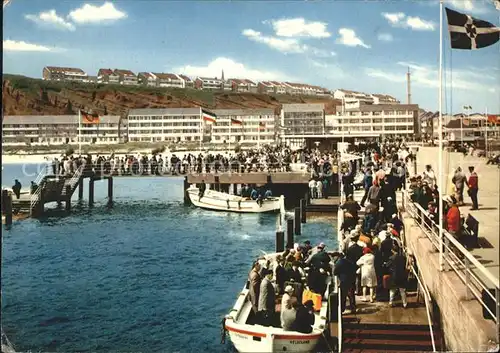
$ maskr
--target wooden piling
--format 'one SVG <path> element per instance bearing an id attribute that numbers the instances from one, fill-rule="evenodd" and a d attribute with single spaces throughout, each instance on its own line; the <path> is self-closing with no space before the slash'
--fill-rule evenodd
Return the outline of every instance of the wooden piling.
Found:
<path id="1" fill-rule="evenodd" d="M 306 201 L 305 199 L 301 199 L 300 202 L 300 215 L 301 223 L 306 223 L 306 214 L 307 210 Z"/>
<path id="2" fill-rule="evenodd" d="M 284 250 L 284 232 L 282 231 L 276 231 L 276 252 L 283 252 Z"/>
<path id="3" fill-rule="evenodd" d="M 238 184 L 233 184 L 233 195 L 237 195 L 238 188 Z"/>
<path id="4" fill-rule="evenodd" d="M 287 238 L 286 244 L 286 248 L 288 249 L 292 249 L 294 245 L 294 221 L 293 219 L 289 219 L 288 218 L 287 223 L 286 240 Z"/>
<path id="5" fill-rule="evenodd" d="M 113 179 L 112 177 L 108 177 L 108 205 L 111 205 L 113 202 Z"/>
<path id="6" fill-rule="evenodd" d="M 218 175 L 214 176 L 214 185 L 215 183 L 214 188 L 215 190 L 220 192 L 221 190 L 220 179 Z"/>
<path id="7" fill-rule="evenodd" d="M 295 235 L 301 235 L 301 219 L 300 208 L 298 207 L 297 206 L 294 210 L 294 225 Z"/>
<path id="8" fill-rule="evenodd" d="M 95 182 L 94 178 L 91 177 L 89 180 L 89 207 L 92 207 L 94 203 L 94 182 Z"/>
<path id="9" fill-rule="evenodd" d="M 65 209 L 68 213 L 71 209 L 71 185 L 66 185 L 65 188 L 66 195 L 65 204 Z"/>
<path id="10" fill-rule="evenodd" d="M 8 190 L 2 190 L 2 209 L 5 216 L 5 224 L 6 228 L 8 228 L 12 225 L 12 221 L 13 217 L 12 216 L 12 195 L 9 195 L 9 194 Z"/>
<path id="11" fill-rule="evenodd" d="M 80 177 L 78 184 L 78 199 L 81 200 L 83 199 L 84 187 L 84 178 L 82 177 Z"/>
<path id="12" fill-rule="evenodd" d="M 184 203 L 185 205 L 189 205 L 191 204 L 189 196 L 187 190 L 189 188 L 188 177 L 186 176 L 185 175 L 183 183 L 184 197 Z"/>

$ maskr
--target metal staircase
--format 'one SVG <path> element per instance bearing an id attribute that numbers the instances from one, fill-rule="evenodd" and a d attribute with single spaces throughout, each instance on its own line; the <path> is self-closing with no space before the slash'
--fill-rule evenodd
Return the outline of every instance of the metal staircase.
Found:
<path id="1" fill-rule="evenodd" d="M 35 180 L 35 182 L 38 186 L 32 194 L 30 199 L 31 203 L 31 215 L 40 205 L 40 201 L 44 204 L 50 202 L 60 202 L 65 201 L 72 196 L 73 193 L 76 189 L 82 176 L 84 165 L 81 165 L 73 174 L 72 176 L 68 176 L 49 174 L 50 166 L 48 166 L 41 171 Z"/>

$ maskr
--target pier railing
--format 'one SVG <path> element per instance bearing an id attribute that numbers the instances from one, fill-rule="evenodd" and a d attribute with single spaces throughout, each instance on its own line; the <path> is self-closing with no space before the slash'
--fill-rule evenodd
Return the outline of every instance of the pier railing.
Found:
<path id="1" fill-rule="evenodd" d="M 36 178 L 34 182 L 36 186 L 36 189 L 32 191 L 30 198 L 30 210 L 33 210 L 36 204 L 40 198 L 41 193 L 43 189 L 43 185 L 41 185 L 42 181 L 45 176 L 49 175 L 50 171 L 53 167 L 49 165 L 45 165 L 40 171 Z"/>
<path id="2" fill-rule="evenodd" d="M 500 331 L 500 289 L 499 280 L 484 266 L 458 241 L 447 231 L 443 228 L 443 258 L 445 271 L 449 269 L 453 270 L 460 279 L 466 288 L 466 300 L 474 298 L 480 303 L 483 308 L 483 312 L 487 312 L 497 325 L 497 340 L 499 339 Z M 408 192 L 403 193 L 405 210 L 416 220 L 417 224 L 430 241 L 436 251 L 440 252 L 441 243 L 439 235 L 439 226 L 429 216 L 427 212 L 418 204 L 412 201 Z M 486 301 L 494 303 L 494 307 L 493 311 Z M 485 298 L 482 297 L 485 292 Z M 493 289 L 494 293 L 490 293 Z"/>

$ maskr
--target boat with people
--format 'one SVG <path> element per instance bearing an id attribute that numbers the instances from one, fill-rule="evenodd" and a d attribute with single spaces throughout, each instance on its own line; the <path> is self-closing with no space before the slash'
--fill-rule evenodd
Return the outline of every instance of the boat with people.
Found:
<path id="1" fill-rule="evenodd" d="M 270 196 L 253 199 L 250 197 L 243 197 L 238 195 L 234 195 L 213 190 L 206 190 L 201 193 L 199 188 L 192 184 L 186 191 L 188 193 L 191 203 L 197 207 L 212 210 L 245 213 L 258 213 L 275 212 L 279 211 L 284 200 L 284 196 L 276 197 Z"/>
<path id="2" fill-rule="evenodd" d="M 252 302 L 250 296 L 250 284 L 248 280 L 238 296 L 236 302 L 233 307 L 223 320 L 223 343 L 225 340 L 225 334 L 228 333 L 232 343 L 238 352 L 243 353 L 257 352 L 262 353 L 287 352 L 300 352 L 302 353 L 313 352 L 327 329 L 328 299 L 330 286 L 328 286 L 325 294 L 322 298 L 318 293 L 314 305 L 312 300 L 304 300 L 304 308 L 314 311 L 314 323 L 309 328 L 307 333 L 292 330 L 298 327 L 293 325 L 291 330 L 283 328 L 280 324 L 264 325 L 261 324 L 258 317 L 252 309 Z M 271 264 L 280 253 L 267 254 L 257 260 L 262 269 L 270 271 Z M 279 316 L 282 309 L 280 304 L 276 304 L 276 310 L 275 315 Z M 276 296 L 276 302 L 281 302 L 281 296 Z"/>

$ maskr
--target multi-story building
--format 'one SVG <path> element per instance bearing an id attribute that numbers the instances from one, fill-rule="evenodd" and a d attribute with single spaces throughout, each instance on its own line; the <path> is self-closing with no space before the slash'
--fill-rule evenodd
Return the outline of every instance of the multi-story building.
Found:
<path id="1" fill-rule="evenodd" d="M 339 89 L 334 91 L 333 97 L 342 101 L 344 105 L 345 109 L 357 108 L 361 105 L 368 104 L 374 104 L 374 98 L 370 95 L 360 92 L 353 91 L 349 90 Z"/>
<path id="2" fill-rule="evenodd" d="M 256 93 L 258 89 L 258 85 L 252 81 L 247 79 L 231 79 L 227 80 L 229 81 L 231 85 L 234 92 L 249 92 Z"/>
<path id="3" fill-rule="evenodd" d="M 183 80 L 178 76 L 174 74 L 170 73 L 153 73 L 153 75 L 157 77 L 157 86 L 160 87 L 168 87 L 183 88 L 184 86 Z"/>
<path id="4" fill-rule="evenodd" d="M 154 109 L 133 109 L 129 111 L 127 120 L 128 124 L 127 132 L 129 142 L 157 142 L 161 141 L 178 142 L 200 142 L 200 138 L 206 140 L 209 136 L 209 129 L 207 129 L 202 119 L 202 108 L 176 108 Z"/>
<path id="5" fill-rule="evenodd" d="M 371 94 L 371 96 L 373 99 L 373 104 L 400 104 L 400 101 L 393 97 L 389 95 L 377 94 Z"/>
<path id="6" fill-rule="evenodd" d="M 262 94 L 271 94 L 275 93 L 275 86 L 272 82 L 268 81 L 263 81 L 258 83 L 258 92 Z"/>
<path id="7" fill-rule="evenodd" d="M 114 69 L 114 74 L 119 76 L 119 83 L 122 85 L 137 85 L 138 83 L 138 79 L 137 77 L 132 71 L 128 70 L 118 69 Z"/>
<path id="8" fill-rule="evenodd" d="M 139 72 L 137 78 L 138 76 L 138 83 L 145 86 L 156 87 L 157 85 L 157 78 L 153 73 L 147 72 Z"/>
<path id="9" fill-rule="evenodd" d="M 294 148 L 301 148 L 305 145 L 307 137 L 323 137 L 325 133 L 325 108 L 324 104 L 283 104 L 280 118 L 281 124 L 280 128 L 281 132 L 280 134 L 282 142 Z"/>
<path id="10" fill-rule="evenodd" d="M 346 109 L 343 114 L 333 116 L 330 127 L 332 135 L 337 137 L 341 136 L 347 139 L 364 137 L 397 136 L 415 137 L 420 135 L 420 127 L 418 119 L 419 113 L 418 105 L 414 104 L 371 104 L 363 104 L 356 108 Z"/>
<path id="11" fill-rule="evenodd" d="M 179 74 L 179 78 L 183 81 L 183 88 L 194 88 L 194 81 L 192 79 L 185 75 Z"/>
<path id="12" fill-rule="evenodd" d="M 212 128 L 211 139 L 211 143 L 231 145 L 239 144 L 243 147 L 249 146 L 253 146 L 261 144 L 268 144 L 276 142 L 277 136 L 276 134 L 278 122 L 278 117 L 275 113 L 274 109 L 218 109 L 211 111 L 217 115 L 217 123 Z"/>
<path id="13" fill-rule="evenodd" d="M 5 146 L 29 146 L 79 144 L 79 130 L 80 132 L 79 115 L 65 115 L 43 116 L 33 115 L 31 116 L 5 116 L 3 122 L 3 132 L 2 141 Z M 81 132 L 80 136 L 82 144 L 115 144 L 121 142 L 120 137 L 120 132 L 124 130 L 125 126 L 121 120 L 120 116 L 111 116 L 108 115 L 99 117 L 99 123 L 95 124 L 81 124 Z"/>
<path id="14" fill-rule="evenodd" d="M 66 81 L 87 82 L 88 80 L 88 76 L 82 69 L 76 68 L 60 67 L 48 66 L 43 68 L 42 76 L 44 80 Z"/>
<path id="15" fill-rule="evenodd" d="M 99 83 L 114 84 L 119 84 L 120 82 L 120 76 L 117 74 L 115 74 L 114 70 L 101 68 L 98 72 L 97 78 L 97 82 Z"/>
<path id="16" fill-rule="evenodd" d="M 195 81 L 195 88 L 203 90 L 219 90 L 223 89 L 224 85 L 224 80 L 219 79 L 217 78 L 197 77 Z"/>

